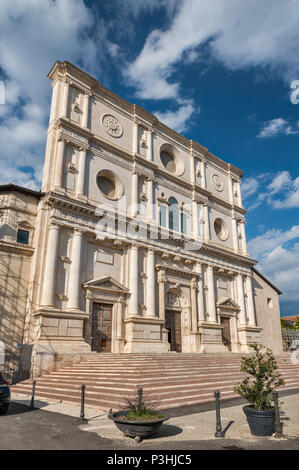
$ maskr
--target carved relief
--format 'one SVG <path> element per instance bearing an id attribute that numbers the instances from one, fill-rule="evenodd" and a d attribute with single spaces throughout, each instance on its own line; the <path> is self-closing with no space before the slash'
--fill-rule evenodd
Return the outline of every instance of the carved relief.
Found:
<path id="1" fill-rule="evenodd" d="M 181 306 L 180 301 L 180 297 L 179 299 L 178 295 L 173 292 L 170 292 L 166 294 L 166 305 L 172 307 L 179 307 Z"/>
<path id="2" fill-rule="evenodd" d="M 223 182 L 219 175 L 215 174 L 211 178 L 213 185 L 217 191 L 221 192 L 223 190 L 224 186 Z"/>
<path id="3" fill-rule="evenodd" d="M 119 137 L 122 135 L 123 131 L 122 127 L 117 119 L 113 116 L 109 114 L 107 114 L 103 116 L 102 121 L 103 126 L 106 132 L 113 137 Z"/>

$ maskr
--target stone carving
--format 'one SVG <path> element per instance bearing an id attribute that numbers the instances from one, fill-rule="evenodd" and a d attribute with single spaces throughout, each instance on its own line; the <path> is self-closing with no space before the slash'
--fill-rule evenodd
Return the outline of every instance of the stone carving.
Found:
<path id="1" fill-rule="evenodd" d="M 166 296 L 166 304 L 169 306 L 176 307 L 180 307 L 180 301 L 179 296 L 172 292 L 169 292 Z"/>
<path id="2" fill-rule="evenodd" d="M 223 190 L 224 186 L 222 179 L 216 174 L 214 174 L 211 179 L 212 179 L 213 186 L 214 186 L 216 190 L 220 192 L 221 191 Z"/>
<path id="3" fill-rule="evenodd" d="M 113 137 L 119 137 L 122 135 L 123 131 L 122 127 L 117 119 L 113 116 L 109 114 L 107 114 L 103 116 L 102 121 L 103 126 L 106 132 Z"/>

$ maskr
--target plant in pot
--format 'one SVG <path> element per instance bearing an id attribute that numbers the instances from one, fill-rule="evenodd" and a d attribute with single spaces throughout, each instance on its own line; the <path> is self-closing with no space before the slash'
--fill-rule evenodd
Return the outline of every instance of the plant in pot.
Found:
<path id="1" fill-rule="evenodd" d="M 117 427 L 127 436 L 135 438 L 136 442 L 141 442 L 143 438 L 151 436 L 162 424 L 162 423 L 168 419 L 161 413 L 157 411 L 157 405 L 154 401 L 146 400 L 144 397 L 142 388 L 138 388 L 137 394 L 131 398 L 125 398 L 125 405 L 121 406 L 122 410 L 114 413 L 110 410 L 108 417 L 109 419 L 113 420 Z"/>
<path id="2" fill-rule="evenodd" d="M 234 387 L 235 392 L 248 401 L 249 405 L 244 406 L 243 409 L 246 416 L 252 434 L 258 436 L 270 436 L 274 433 L 275 421 L 275 409 L 273 405 L 273 392 L 279 387 L 285 384 L 284 380 L 279 372 L 276 360 L 271 350 L 262 345 L 254 344 L 248 345 L 255 351 L 250 357 L 242 357 L 241 366 L 241 372 L 248 374 L 240 384 Z"/>

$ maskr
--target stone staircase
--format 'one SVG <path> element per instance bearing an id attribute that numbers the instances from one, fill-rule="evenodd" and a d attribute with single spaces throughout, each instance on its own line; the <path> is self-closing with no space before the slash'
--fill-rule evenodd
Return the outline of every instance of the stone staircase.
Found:
<path id="1" fill-rule="evenodd" d="M 86 406 L 100 410 L 118 409 L 120 404 L 124 402 L 124 397 L 129 397 L 136 393 L 136 387 L 142 387 L 146 397 L 156 402 L 159 408 L 163 409 L 208 402 L 214 400 L 213 392 L 217 389 L 221 391 L 221 399 L 236 397 L 233 388 L 243 377 L 240 371 L 241 354 L 181 354 L 177 353 L 155 354 L 127 354 L 91 353 L 88 359 L 72 366 L 51 373 L 38 378 L 36 385 L 36 398 L 42 400 L 80 404 L 80 388 L 82 383 L 86 385 L 85 401 Z M 292 389 L 299 388 L 299 365 L 292 365 L 289 352 L 277 356 L 279 368 L 287 384 L 280 389 Z M 27 380 L 12 386 L 12 391 L 20 394 L 31 395 L 32 385 L 32 380 Z"/>

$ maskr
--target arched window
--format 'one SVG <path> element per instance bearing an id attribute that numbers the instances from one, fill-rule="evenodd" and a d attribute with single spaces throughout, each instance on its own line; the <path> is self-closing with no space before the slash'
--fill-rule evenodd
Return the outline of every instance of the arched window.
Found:
<path id="1" fill-rule="evenodd" d="M 179 209 L 177 200 L 175 198 L 171 197 L 168 202 L 169 202 L 169 218 L 168 216 L 169 222 L 169 230 L 177 231 L 178 233 L 179 229 Z"/>

